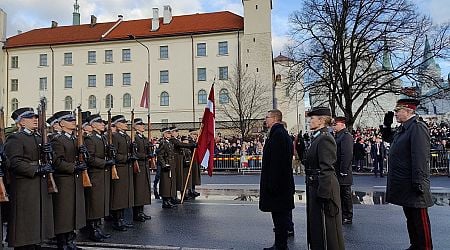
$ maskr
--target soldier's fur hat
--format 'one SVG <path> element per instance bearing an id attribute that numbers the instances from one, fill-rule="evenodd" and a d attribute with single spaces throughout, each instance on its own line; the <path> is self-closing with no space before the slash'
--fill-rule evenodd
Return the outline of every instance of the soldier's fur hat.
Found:
<path id="1" fill-rule="evenodd" d="M 313 107 L 307 114 L 308 117 L 315 116 L 331 116 L 331 110 L 327 107 Z"/>

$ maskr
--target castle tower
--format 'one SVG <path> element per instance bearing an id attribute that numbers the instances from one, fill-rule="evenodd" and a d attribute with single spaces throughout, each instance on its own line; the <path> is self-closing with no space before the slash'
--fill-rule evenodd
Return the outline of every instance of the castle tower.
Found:
<path id="1" fill-rule="evenodd" d="M 435 87 L 435 82 L 439 81 L 441 77 L 441 70 L 439 65 L 435 62 L 433 54 L 431 50 L 431 47 L 428 40 L 428 37 L 426 37 L 423 55 L 422 64 L 419 68 L 419 72 L 432 77 L 435 80 L 431 80 L 426 77 L 419 77 L 418 81 L 418 85 L 419 89 L 421 95 L 426 95 L 428 91 Z"/>
<path id="2" fill-rule="evenodd" d="M 272 108 L 273 64 L 271 26 L 271 22 L 272 0 L 243 0 L 244 12 L 244 31 L 241 48 L 241 69 L 246 75 L 267 86 L 268 92 L 266 97 L 261 98 L 267 98 L 268 110 Z"/>

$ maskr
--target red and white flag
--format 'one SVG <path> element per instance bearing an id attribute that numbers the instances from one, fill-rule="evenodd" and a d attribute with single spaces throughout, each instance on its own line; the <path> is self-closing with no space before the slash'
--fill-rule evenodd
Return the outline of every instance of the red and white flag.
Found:
<path id="1" fill-rule="evenodd" d="M 140 103 L 140 107 L 148 108 L 149 102 L 148 98 L 149 94 L 149 85 L 147 81 L 146 81 L 144 85 L 144 89 L 142 95 Z"/>
<path id="2" fill-rule="evenodd" d="M 202 120 L 202 129 L 198 139 L 198 146 L 196 150 L 196 154 L 195 158 L 198 163 L 205 168 L 207 168 L 209 176 L 212 176 L 212 173 L 214 165 L 214 159 L 215 137 L 215 114 L 214 91 L 214 82 L 209 94 L 207 105 L 205 108 L 204 114 Z"/>

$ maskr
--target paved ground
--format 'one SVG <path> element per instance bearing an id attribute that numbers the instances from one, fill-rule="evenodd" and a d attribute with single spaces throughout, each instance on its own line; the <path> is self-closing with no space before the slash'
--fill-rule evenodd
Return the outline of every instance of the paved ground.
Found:
<path id="1" fill-rule="evenodd" d="M 152 216 L 152 220 L 144 223 L 136 223 L 135 227 L 125 232 L 116 232 L 111 230 L 109 222 L 105 222 L 105 229 L 113 234 L 112 238 L 100 245 L 93 245 L 85 240 L 81 234 L 80 241 L 81 245 L 90 246 L 85 249 L 244 249 L 260 249 L 272 245 L 273 241 L 272 222 L 269 213 L 262 213 L 258 208 L 258 190 L 259 176 L 227 176 L 217 175 L 211 178 L 205 176 L 202 180 L 204 184 L 197 189 L 203 194 L 195 201 L 187 202 L 176 209 L 166 210 L 161 209 L 161 202 L 153 200 L 152 206 L 146 207 L 146 212 Z M 363 250 L 378 249 L 404 249 L 409 246 L 405 221 L 401 207 L 383 203 L 383 193 L 386 180 L 369 176 L 355 176 L 355 193 L 354 224 L 344 226 L 344 235 L 347 249 Z M 430 207 L 430 212 L 434 249 L 450 249 L 449 233 L 450 209 L 450 178 L 444 177 L 432 177 L 432 183 L 436 206 Z M 296 207 L 293 211 L 296 235 L 289 242 L 290 249 L 306 249 L 306 237 L 305 233 L 306 223 L 304 198 L 301 191 L 304 186 L 304 178 L 296 175 L 295 179 L 297 186 Z"/>

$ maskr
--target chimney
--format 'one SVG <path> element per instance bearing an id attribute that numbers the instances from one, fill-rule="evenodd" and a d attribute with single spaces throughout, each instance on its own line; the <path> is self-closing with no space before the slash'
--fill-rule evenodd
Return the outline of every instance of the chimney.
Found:
<path id="1" fill-rule="evenodd" d="M 22 30 L 17 30 L 17 34 L 20 35 L 18 34 L 22 34 Z"/>
<path id="2" fill-rule="evenodd" d="M 170 24 L 172 20 L 172 10 L 170 6 L 171 5 L 166 5 L 162 8 L 164 8 L 163 13 L 163 24 Z"/>
<path id="3" fill-rule="evenodd" d="M 97 19 L 95 15 L 91 15 L 90 20 L 90 26 L 92 27 L 96 25 L 97 21 Z"/>
<path id="4" fill-rule="evenodd" d="M 75 0 L 73 16 L 73 25 L 80 25 L 80 14 L 79 10 L 80 6 L 79 6 L 77 1 L 79 0 Z"/>
<path id="5" fill-rule="evenodd" d="M 153 12 L 152 25 L 152 29 L 150 30 L 154 31 L 157 31 L 159 28 L 159 12 L 158 8 L 153 8 Z"/>
<path id="6" fill-rule="evenodd" d="M 123 15 L 118 15 L 118 19 L 121 20 L 123 20 Z"/>
<path id="7" fill-rule="evenodd" d="M 58 22 L 54 21 L 52 21 L 51 26 L 51 28 L 55 28 L 58 27 Z"/>
<path id="8" fill-rule="evenodd" d="M 6 34 L 7 20 L 7 16 L 6 12 L 2 9 L 0 7 L 0 42 L 5 42 L 6 40 Z"/>

